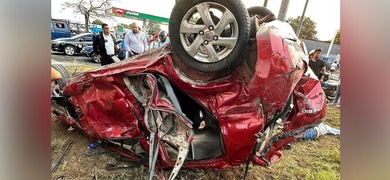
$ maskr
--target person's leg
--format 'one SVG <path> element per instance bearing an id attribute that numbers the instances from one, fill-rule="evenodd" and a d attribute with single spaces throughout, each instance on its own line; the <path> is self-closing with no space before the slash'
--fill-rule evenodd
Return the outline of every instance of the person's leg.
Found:
<path id="1" fill-rule="evenodd" d="M 305 132 L 302 135 L 302 140 L 314 140 L 318 138 L 319 136 L 327 134 L 339 135 L 340 134 L 340 130 L 335 128 L 333 128 L 323 123 L 320 123 L 320 124 L 314 127 L 309 129 Z"/>
<path id="2" fill-rule="evenodd" d="M 318 131 L 319 135 L 317 136 L 328 134 L 338 135 L 340 134 L 340 130 L 329 126 L 323 123 L 321 123 L 317 126 L 319 129 L 319 133 Z"/>
<path id="3" fill-rule="evenodd" d="M 318 131 L 316 129 L 312 128 L 308 129 L 302 136 L 302 139 L 305 140 L 313 140 L 317 138 L 318 136 Z"/>
<path id="4" fill-rule="evenodd" d="M 332 104 L 332 105 L 336 105 L 339 99 L 340 95 L 340 85 L 338 85 L 336 91 L 336 95 Z"/>
<path id="5" fill-rule="evenodd" d="M 110 56 L 106 55 L 107 56 L 102 56 L 101 59 L 101 66 L 108 65 L 106 64 L 111 64 L 113 61 Z"/>

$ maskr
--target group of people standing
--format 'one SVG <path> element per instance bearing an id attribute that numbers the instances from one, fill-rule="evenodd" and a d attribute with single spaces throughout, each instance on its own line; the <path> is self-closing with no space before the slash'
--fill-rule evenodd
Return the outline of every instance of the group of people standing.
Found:
<path id="1" fill-rule="evenodd" d="M 131 25 L 131 31 L 126 32 L 123 39 L 121 46 L 122 51 L 125 55 L 124 59 L 126 59 L 144 52 L 150 49 L 157 48 L 161 47 L 168 43 L 169 43 L 169 39 L 168 35 L 165 30 L 160 31 L 158 36 L 159 38 L 158 42 L 152 42 L 149 47 L 148 39 L 145 33 L 141 31 L 139 26 L 134 22 Z M 95 53 L 101 61 L 102 66 L 115 62 L 112 57 L 119 54 L 118 49 L 116 45 L 116 41 L 114 36 L 110 34 L 108 24 L 103 23 L 102 26 L 102 31 L 95 38 L 93 42 L 93 49 Z"/>

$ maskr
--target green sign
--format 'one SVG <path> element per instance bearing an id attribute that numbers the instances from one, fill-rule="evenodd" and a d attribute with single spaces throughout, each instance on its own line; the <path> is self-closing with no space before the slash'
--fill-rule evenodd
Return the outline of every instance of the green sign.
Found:
<path id="1" fill-rule="evenodd" d="M 152 15 L 140 13 L 139 12 L 131 11 L 115 7 L 112 7 L 111 11 L 106 12 L 108 13 L 119 17 L 128 17 L 126 18 L 132 17 L 136 19 L 141 19 L 139 20 L 146 19 L 153 21 L 164 23 L 169 23 L 169 18 L 166 18 Z"/>
<path id="2" fill-rule="evenodd" d="M 153 21 L 169 23 L 169 19 L 167 18 L 157 16 L 146 14 L 130 11 L 127 10 L 124 14 L 124 16 L 130 16 L 139 18 L 144 19 L 148 19 Z"/>

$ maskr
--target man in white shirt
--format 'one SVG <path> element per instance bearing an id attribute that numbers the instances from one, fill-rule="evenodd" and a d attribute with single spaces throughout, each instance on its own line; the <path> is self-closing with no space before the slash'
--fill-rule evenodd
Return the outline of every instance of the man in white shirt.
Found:
<path id="1" fill-rule="evenodd" d="M 113 63 L 115 61 L 113 61 L 112 57 L 115 56 L 115 38 L 110 34 L 108 25 L 103 23 L 102 25 L 102 29 L 103 31 L 98 34 L 95 38 L 93 42 L 93 48 L 94 52 L 101 61 L 101 64 L 102 66 Z"/>
<path id="2" fill-rule="evenodd" d="M 145 33 L 139 30 L 139 27 L 134 21 L 131 25 L 131 31 L 127 32 L 124 38 L 124 42 L 127 53 L 129 57 L 142 53 L 147 50 L 149 49 L 147 41 L 147 37 L 146 37 Z"/>
<path id="3" fill-rule="evenodd" d="M 334 61 L 330 66 L 330 72 L 331 74 L 336 71 L 337 67 L 337 65 Z"/>

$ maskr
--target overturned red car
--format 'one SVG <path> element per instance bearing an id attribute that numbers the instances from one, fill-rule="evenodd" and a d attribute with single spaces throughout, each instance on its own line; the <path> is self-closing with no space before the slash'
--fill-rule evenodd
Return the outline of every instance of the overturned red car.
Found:
<path id="1" fill-rule="evenodd" d="M 276 20 L 268 9 L 261 7 L 253 7 L 246 9 L 242 2 L 234 0 L 196 1 L 189 2 L 181 0 L 176 3 L 171 15 L 169 28 L 171 43 L 162 48 L 153 50 L 123 61 L 86 72 L 63 83 L 53 87 L 52 100 L 53 113 L 62 121 L 82 131 L 99 145 L 122 155 L 138 164 L 149 166 L 149 179 L 153 178 L 156 168 L 172 168 L 170 179 L 174 179 L 182 168 L 221 168 L 249 163 L 256 165 L 267 166 L 279 160 L 286 145 L 294 141 L 294 136 L 319 123 L 326 113 L 326 100 L 319 82 L 308 67 L 307 52 L 304 45 L 296 36 L 289 24 Z M 274 131 L 276 125 L 283 126 L 282 130 Z"/>

